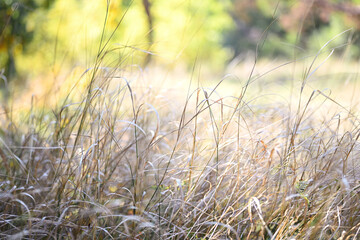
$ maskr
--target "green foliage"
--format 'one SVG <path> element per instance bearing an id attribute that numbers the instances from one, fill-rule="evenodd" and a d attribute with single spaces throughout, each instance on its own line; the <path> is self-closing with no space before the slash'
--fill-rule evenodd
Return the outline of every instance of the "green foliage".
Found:
<path id="1" fill-rule="evenodd" d="M 175 60 L 180 57 L 191 64 L 196 58 L 201 61 L 206 60 L 214 66 L 218 66 L 223 64 L 227 57 L 227 51 L 221 48 L 222 34 L 226 29 L 230 29 L 233 25 L 230 18 L 226 12 L 226 5 L 222 2 L 213 0 L 209 1 L 172 1 L 160 0 L 156 2 L 155 11 L 155 19 L 158 18 L 155 28 L 157 29 L 155 38 L 159 41 L 154 48 L 159 52 L 161 56 L 167 55 L 169 59 Z M 207 7 L 202 7 L 206 4 Z"/>
<path id="2" fill-rule="evenodd" d="M 33 39 L 34 32 L 28 29 L 27 25 L 28 15 L 40 8 L 47 9 L 49 8 L 52 2 L 51 0 L 42 1 L 30 0 L 14 1 L 16 0 L 5 0 L 0 2 L 0 26 L 2 26 L 0 34 L 0 68 L 5 68 L 5 75 L 10 79 L 14 77 L 17 71 L 16 58 L 25 52 L 29 44 Z"/>
<path id="3" fill-rule="evenodd" d="M 154 43 L 148 48 L 147 36 L 149 32 L 146 21 L 146 16 L 141 1 L 117 0 L 110 1 L 105 31 L 105 39 L 114 34 L 108 45 L 107 49 L 115 53 L 113 57 L 108 56 L 107 63 L 119 61 L 119 56 L 125 61 L 140 62 L 147 54 L 148 50 L 155 55 L 155 61 L 169 64 L 183 62 L 187 63 L 191 66 L 195 60 L 205 61 L 220 70 L 228 56 L 228 50 L 221 47 L 224 30 L 232 28 L 232 21 L 226 11 L 229 2 L 209 1 L 177 1 L 154 0 L 151 8 L 154 25 L 152 30 L 154 35 Z M 70 68 L 76 64 L 88 66 L 92 61 L 88 56 L 95 56 L 101 36 L 107 8 L 106 1 L 90 0 L 67 0 L 65 1 L 55 1 L 51 9 L 37 9 L 26 17 L 27 22 L 26 26 L 27 32 L 33 32 L 33 40 L 29 48 L 29 54 L 18 56 L 22 71 L 31 71 L 36 74 L 50 68 L 56 72 L 62 68 Z"/>
<path id="4" fill-rule="evenodd" d="M 113 35 L 105 49 L 113 53 L 107 55 L 106 63 L 110 65 L 125 61 L 141 63 L 151 51 L 154 61 L 172 66 L 184 63 L 191 67 L 195 61 L 204 62 L 214 70 L 222 70 L 228 61 L 244 53 L 253 52 L 259 45 L 259 57 L 291 57 L 296 49 L 305 49 L 315 52 L 330 39 L 347 28 L 354 27 L 354 40 L 358 34 L 356 18 L 346 12 L 334 8 L 331 1 L 314 1 L 313 8 L 301 1 L 239 0 L 218 1 L 214 0 L 187 1 L 179 0 L 152 0 L 150 9 L 152 18 L 152 30 L 148 26 L 148 20 L 142 1 L 120 0 L 111 0 L 108 14 L 106 13 L 107 1 L 89 0 L 26 0 L 20 1 L 6 0 L 0 2 L 0 24 L 5 26 L 2 30 L 0 41 L 0 68 L 7 66 L 6 76 L 10 76 L 16 69 L 23 73 L 39 75 L 51 69 L 56 74 L 61 69 L 68 69 L 78 65 L 89 67 L 93 61 L 90 56 L 95 56 L 105 25 L 104 40 Z M 332 43 L 331 47 L 342 45 L 348 40 L 349 35 L 345 34 Z M 354 58 L 360 55 L 355 41 L 350 53 Z M 320 3 L 329 3 L 329 7 L 322 9 Z M 354 0 L 342 4 L 358 4 Z M 151 41 L 148 37 L 151 31 Z"/>

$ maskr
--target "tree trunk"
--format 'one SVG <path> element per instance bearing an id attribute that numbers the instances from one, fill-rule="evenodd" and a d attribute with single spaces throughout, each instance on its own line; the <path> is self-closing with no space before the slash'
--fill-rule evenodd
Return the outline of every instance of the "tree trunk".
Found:
<path id="1" fill-rule="evenodd" d="M 151 3 L 148 1 L 150 0 L 142 0 L 143 6 L 147 17 L 148 29 L 148 46 L 149 46 L 147 50 L 150 50 L 150 48 L 153 43 L 154 36 L 153 33 L 153 18 L 151 12 Z M 145 59 L 144 62 L 144 66 L 146 66 L 150 63 L 151 59 L 151 54 L 147 54 Z"/>

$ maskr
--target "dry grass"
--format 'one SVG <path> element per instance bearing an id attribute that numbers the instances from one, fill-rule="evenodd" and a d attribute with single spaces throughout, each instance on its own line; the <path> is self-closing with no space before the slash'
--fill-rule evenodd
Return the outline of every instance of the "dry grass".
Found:
<path id="1" fill-rule="evenodd" d="M 85 91 L 74 88 L 53 111 L 35 106 L 18 122 L 13 112 L 5 107 L 2 122 L 0 152 L 1 163 L 0 238 L 19 239 L 26 238 L 41 239 L 202 239 L 358 239 L 360 226 L 360 193 L 359 142 L 359 121 L 354 112 L 342 108 L 340 113 L 330 114 L 331 107 L 340 105 L 319 91 L 307 92 L 297 88 L 298 98 L 292 106 L 273 101 L 266 105 L 259 105 L 251 99 L 247 99 L 248 82 L 242 85 L 238 96 L 222 96 L 216 93 L 222 82 L 213 89 L 196 88 L 187 92 L 185 100 L 160 87 L 151 87 L 142 74 L 125 74 L 123 69 L 103 69 L 96 67 L 83 74 L 88 84 Z M 319 105 L 316 99 L 331 103 Z M 328 113 L 321 116 L 319 106 Z"/>
<path id="2" fill-rule="evenodd" d="M 25 112 L 5 103 L 1 114 L 0 146 L 0 238 L 19 239 L 354 239 L 360 238 L 360 171 L 359 120 L 356 112 L 333 99 L 326 92 L 312 88 L 309 79 L 316 69 L 315 59 L 303 73 L 299 86 L 293 85 L 292 94 L 286 101 L 278 101 L 271 97 L 264 103 L 247 93 L 263 76 L 251 76 L 237 85 L 239 89 L 235 96 L 221 94 L 219 90 L 226 78 L 211 89 L 202 87 L 199 81 L 193 80 L 185 93 L 154 84 L 154 78 L 147 79 L 140 68 L 137 73 L 131 65 L 128 72 L 122 61 L 112 64 L 113 68 L 103 68 L 108 52 L 107 42 L 102 40 L 94 67 L 87 70 L 73 87 L 59 95 L 56 106 L 51 109 L 48 104 L 53 92 L 39 102 L 33 97 L 29 111 Z"/>

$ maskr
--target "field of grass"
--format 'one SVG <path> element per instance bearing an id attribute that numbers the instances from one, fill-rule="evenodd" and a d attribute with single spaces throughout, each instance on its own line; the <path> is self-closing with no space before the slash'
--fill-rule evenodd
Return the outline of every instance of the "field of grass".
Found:
<path id="1" fill-rule="evenodd" d="M 68 76 L 62 85 L 51 85 L 52 89 L 41 96 L 11 93 L 12 101 L 3 103 L 0 118 L 0 238 L 17 239 L 344 239 L 360 239 L 360 133 L 357 102 L 357 83 L 358 63 L 347 64 L 345 60 L 324 62 L 320 55 L 314 55 L 308 62 L 294 61 L 285 64 L 270 62 L 253 62 L 235 67 L 224 78 L 214 79 L 201 73 L 196 66 L 189 76 L 166 72 L 150 65 L 147 69 L 122 65 L 110 68 L 103 66 L 104 52 L 100 52 L 93 67 Z M 334 64 L 340 72 L 334 74 Z"/>

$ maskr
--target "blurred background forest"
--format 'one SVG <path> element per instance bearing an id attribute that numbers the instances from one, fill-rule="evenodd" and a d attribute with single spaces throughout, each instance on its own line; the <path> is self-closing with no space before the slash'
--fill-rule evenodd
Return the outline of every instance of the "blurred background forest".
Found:
<path id="1" fill-rule="evenodd" d="M 292 59 L 315 53 L 326 43 L 336 35 L 346 30 L 351 29 L 329 43 L 329 48 L 339 47 L 335 54 L 340 57 L 346 51 L 348 58 L 355 60 L 360 56 L 359 46 L 360 18 L 360 0 L 298 0 L 282 1 L 260 0 L 132 0 L 4 0 L 0 0 L 0 62 L 1 78 L 6 82 L 20 82 L 39 77 L 46 78 L 49 74 L 56 76 L 62 71 L 79 66 L 86 68 L 92 65 L 98 49 L 103 30 L 106 39 L 112 36 L 107 49 L 113 56 L 102 63 L 110 67 L 120 60 L 122 64 L 139 64 L 142 68 L 151 63 L 172 68 L 180 64 L 189 70 L 196 60 L 213 71 L 221 72 L 231 64 L 236 64 L 255 54 L 262 58 Z"/>

